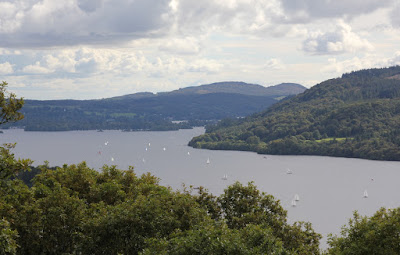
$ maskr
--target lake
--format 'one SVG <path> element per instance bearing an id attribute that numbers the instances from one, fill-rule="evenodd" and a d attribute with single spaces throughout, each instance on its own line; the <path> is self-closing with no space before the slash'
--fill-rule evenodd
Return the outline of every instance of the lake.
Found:
<path id="1" fill-rule="evenodd" d="M 288 210 L 289 221 L 310 221 L 313 225 L 314 229 L 325 237 L 320 244 L 324 249 L 327 233 L 339 233 L 341 226 L 347 223 L 354 210 L 358 210 L 361 214 L 370 216 L 381 207 L 394 208 L 400 205 L 400 162 L 390 162 L 315 156 L 282 156 L 260 155 L 250 152 L 200 150 L 186 146 L 192 137 L 204 133 L 204 128 L 195 129 L 163 132 L 80 131 L 58 132 L 25 132 L 19 129 L 5 130 L 0 136 L 1 143 L 16 142 L 17 146 L 14 150 L 15 156 L 23 158 L 29 158 L 35 161 L 34 165 L 40 165 L 46 160 L 53 166 L 58 166 L 86 161 L 91 168 L 100 169 L 103 164 L 114 164 L 125 170 L 132 164 L 138 174 L 149 172 L 161 179 L 161 184 L 170 186 L 175 189 L 181 188 L 182 184 L 206 187 L 211 193 L 218 195 L 222 193 L 224 188 L 236 181 L 243 183 L 254 181 L 259 189 L 274 196 L 281 201 L 282 206 Z M 296 193 L 300 198 L 295 208 L 290 205 Z M 363 198 L 364 190 L 368 190 L 368 198 Z M 289 168 L 293 174 L 286 174 Z M 227 180 L 222 179 L 227 174 Z"/>

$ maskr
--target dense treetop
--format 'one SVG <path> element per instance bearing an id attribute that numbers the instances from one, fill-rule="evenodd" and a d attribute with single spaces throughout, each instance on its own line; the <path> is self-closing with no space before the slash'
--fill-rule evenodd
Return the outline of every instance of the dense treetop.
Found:
<path id="1" fill-rule="evenodd" d="M 298 95 L 284 100 L 261 112 L 240 120 L 223 120 L 219 124 L 208 127 L 205 135 L 194 138 L 189 145 L 199 148 L 218 149 L 251 150 L 259 153 L 278 154 L 296 154 L 337 156 L 387 160 L 400 160 L 400 132 L 398 128 L 400 124 L 400 66 L 387 68 L 364 70 L 343 75 L 342 77 L 325 81 Z"/>

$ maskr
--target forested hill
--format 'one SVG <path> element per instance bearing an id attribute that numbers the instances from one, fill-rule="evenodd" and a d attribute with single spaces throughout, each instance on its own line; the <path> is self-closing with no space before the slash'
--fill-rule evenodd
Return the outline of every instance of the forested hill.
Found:
<path id="1" fill-rule="evenodd" d="M 174 130 L 182 128 L 189 128 L 196 125 L 202 125 L 210 120 L 217 120 L 229 117 L 235 118 L 245 116 L 265 109 L 285 96 L 298 94 L 307 88 L 297 84 L 285 84 L 269 87 L 238 82 L 225 82 L 181 89 L 174 91 L 155 94 L 146 92 L 99 100 L 48 100 L 44 101 L 34 100 L 25 100 L 25 105 L 21 111 L 26 117 L 13 125 L 22 126 L 29 131 L 54 131 L 77 130 L 110 129 L 139 130 Z M 186 120 L 189 122 L 173 122 L 179 120 Z"/>
<path id="2" fill-rule="evenodd" d="M 260 85 L 254 84 L 249 84 L 242 82 L 218 82 L 220 83 L 215 83 L 204 85 L 189 87 L 184 88 L 170 92 L 164 94 L 172 95 L 181 94 L 200 94 L 221 93 L 240 94 L 244 95 L 257 96 L 284 96 L 295 95 L 304 92 L 306 88 L 300 84 L 292 83 L 282 83 L 274 86 L 266 87 Z"/>
<path id="3" fill-rule="evenodd" d="M 155 94 L 148 92 L 144 92 L 126 95 L 118 97 L 114 97 L 113 99 L 139 98 L 160 97 L 166 96 L 185 95 L 193 95 L 219 93 L 237 94 L 253 96 L 263 96 L 280 97 L 284 96 L 295 95 L 303 92 L 307 89 L 305 87 L 299 84 L 295 83 L 282 83 L 274 86 L 266 87 L 260 85 L 234 81 L 227 81 L 225 82 L 219 82 L 215 83 L 196 86 L 187 87 L 172 91 L 168 92 L 163 92 Z"/>
<path id="4" fill-rule="evenodd" d="M 321 155 L 363 158 L 381 160 L 400 160 L 400 66 L 387 68 L 363 70 L 342 75 L 342 77 L 325 81 L 296 96 L 273 105 L 265 111 L 240 120 L 227 119 L 214 126 L 209 126 L 205 135 L 193 138 L 189 145 L 197 148 L 246 150 L 269 154 L 286 154 Z"/>

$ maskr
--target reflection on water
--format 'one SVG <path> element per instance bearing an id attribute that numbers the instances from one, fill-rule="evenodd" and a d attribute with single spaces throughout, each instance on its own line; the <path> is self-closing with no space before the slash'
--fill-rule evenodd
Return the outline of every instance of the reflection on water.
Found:
<path id="1" fill-rule="evenodd" d="M 103 164 L 118 165 L 122 170 L 133 164 L 138 174 L 149 172 L 161 179 L 161 184 L 181 189 L 182 184 L 207 187 L 213 194 L 219 195 L 226 186 L 236 181 L 246 183 L 253 180 L 260 190 L 273 195 L 280 200 L 284 208 L 288 210 L 289 221 L 311 221 L 314 229 L 325 236 L 329 233 L 339 233 L 341 226 L 347 223 L 355 209 L 364 215 L 371 215 L 382 206 L 391 208 L 400 206 L 400 186 L 397 182 L 400 178 L 400 163 L 327 157 L 307 156 L 282 156 L 260 155 L 249 152 L 199 150 L 188 147 L 187 144 L 191 137 L 204 133 L 204 128 L 196 128 L 192 130 L 186 130 L 163 132 L 78 131 L 64 132 L 25 132 L 21 130 L 6 130 L 0 136 L 1 142 L 18 142 L 14 151 L 17 157 L 34 159 L 37 166 L 47 160 L 52 165 L 70 164 L 86 161 L 88 165 L 99 170 Z"/>

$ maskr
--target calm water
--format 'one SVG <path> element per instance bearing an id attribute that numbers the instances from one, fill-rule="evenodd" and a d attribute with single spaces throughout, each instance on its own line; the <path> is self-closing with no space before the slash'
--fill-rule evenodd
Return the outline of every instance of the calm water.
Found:
<path id="1" fill-rule="evenodd" d="M 114 164 L 124 169 L 133 164 L 137 173 L 150 172 L 161 179 L 161 184 L 180 189 L 182 184 L 207 187 L 213 194 L 219 195 L 226 186 L 236 181 L 246 183 L 253 180 L 260 190 L 273 195 L 280 200 L 284 208 L 288 210 L 289 221 L 310 221 L 316 231 L 325 236 L 329 233 L 339 233 L 341 226 L 347 223 L 355 209 L 364 215 L 371 215 L 382 206 L 391 208 L 400 206 L 400 162 L 390 162 L 311 156 L 267 156 L 249 152 L 219 151 L 199 150 L 188 147 L 187 143 L 192 137 L 204 133 L 204 128 L 164 132 L 77 131 L 65 132 L 25 132 L 21 130 L 6 130 L 0 136 L 0 142 L 18 142 L 14 152 L 17 157 L 34 159 L 36 165 L 42 164 L 46 159 L 52 165 L 78 163 L 85 160 L 89 166 L 98 169 L 104 164 Z M 296 193 L 300 198 L 296 207 L 291 207 L 291 201 Z M 363 198 L 364 189 L 368 191 L 369 198 Z M 227 180 L 221 179 L 225 175 L 229 176 Z M 292 174 L 287 174 L 287 169 L 291 169 Z M 324 238 L 321 246 L 326 247 Z M 209 158 L 210 164 L 206 163 Z"/>

